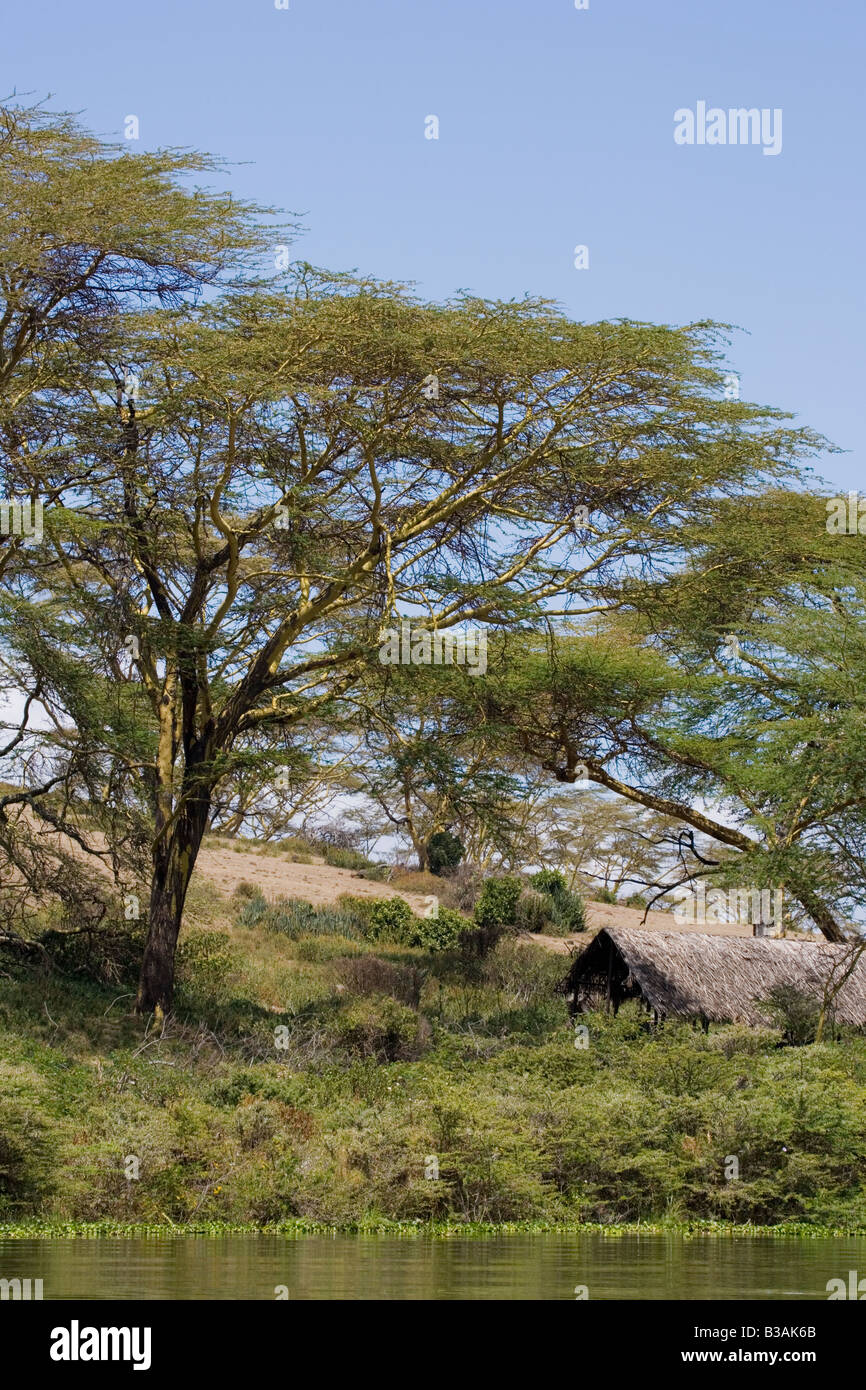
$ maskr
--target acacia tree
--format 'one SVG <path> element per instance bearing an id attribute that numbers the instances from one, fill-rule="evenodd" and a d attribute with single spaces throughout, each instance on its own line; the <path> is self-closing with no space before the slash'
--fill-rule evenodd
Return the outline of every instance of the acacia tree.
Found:
<path id="1" fill-rule="evenodd" d="M 371 670 L 367 680 L 344 702 L 356 721 L 362 743 L 355 754 L 356 786 L 378 809 L 392 835 L 412 846 L 419 871 L 429 868 L 429 844 L 436 834 L 452 830 L 468 850 L 470 862 L 478 864 L 508 846 L 514 827 L 509 804 L 519 789 L 519 780 L 493 757 L 494 740 L 479 720 L 463 714 L 463 706 L 472 702 L 475 677 L 459 666 L 448 668 L 397 666 Z"/>
<path id="2" fill-rule="evenodd" d="M 491 682 L 491 710 L 517 746 L 564 784 L 584 778 L 682 825 L 678 849 L 681 877 L 668 876 L 660 891 L 703 876 L 721 884 L 783 885 L 829 941 L 846 940 L 844 917 L 866 906 L 866 871 L 862 850 L 866 819 L 863 676 L 866 666 L 866 584 L 857 539 L 826 534 L 824 500 L 802 493 L 772 491 L 747 503 L 716 499 L 703 518 L 681 529 L 684 562 L 676 572 L 629 584 L 620 596 L 620 617 L 610 615 L 606 632 L 561 634 L 546 647 L 537 642 Z M 698 849 L 692 832 L 706 837 L 714 849 Z"/>
<path id="3" fill-rule="evenodd" d="M 78 455 L 81 437 L 70 429 L 70 415 L 81 413 L 95 390 L 104 388 L 106 355 L 118 344 L 118 323 L 126 310 L 148 303 L 180 304 L 209 285 L 228 284 L 251 272 L 266 240 L 253 209 L 224 196 L 186 187 L 188 177 L 220 166 L 204 155 L 170 150 L 136 156 L 87 134 L 71 116 L 18 105 L 0 106 L 0 430 L 4 495 L 49 504 L 86 478 L 93 454 Z M 132 380 L 121 355 L 112 361 L 115 390 L 129 388 Z M 10 533 L 3 537 L 3 562 L 21 548 L 24 537 Z"/>
<path id="4" fill-rule="evenodd" d="M 571 888 L 579 884 L 590 899 L 595 885 L 615 894 L 628 887 L 633 894 L 658 883 L 672 863 L 676 823 L 619 796 L 602 793 L 588 783 L 578 786 L 551 785 L 550 775 L 541 773 L 532 789 L 534 793 L 526 817 L 521 838 L 523 853 L 521 862 L 566 872 Z"/>
<path id="5" fill-rule="evenodd" d="M 723 351 L 712 325 L 675 329 L 630 323 L 574 324 L 546 302 L 489 303 L 465 296 L 444 305 L 418 303 L 398 286 L 320 273 L 300 265 L 280 292 L 249 284 L 202 303 L 178 291 L 174 304 L 115 319 L 88 352 L 88 388 L 64 422 L 64 448 L 82 464 L 46 515 L 45 535 L 7 570 L 6 649 L 19 687 L 50 704 L 73 738 L 84 729 L 92 766 L 110 766 L 116 800 L 129 799 L 149 820 L 151 879 L 138 1008 L 163 1012 L 171 1007 L 176 946 L 188 884 L 218 788 L 244 762 L 279 770 L 279 738 L 309 720 L 330 718 L 341 696 L 359 685 L 377 656 L 383 628 L 404 615 L 437 630 L 486 623 L 506 632 L 547 621 L 560 610 L 605 611 L 621 578 L 676 556 L 682 524 L 718 492 L 746 488 L 812 446 L 812 437 L 782 427 L 774 411 L 723 399 Z M 133 364 L 138 399 L 117 399 L 117 361 Z"/>

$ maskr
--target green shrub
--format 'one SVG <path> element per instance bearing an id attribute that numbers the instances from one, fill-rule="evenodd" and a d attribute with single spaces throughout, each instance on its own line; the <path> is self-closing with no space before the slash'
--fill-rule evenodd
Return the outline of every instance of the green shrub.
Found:
<path id="1" fill-rule="evenodd" d="M 182 935 L 177 953 L 177 977 L 180 1000 L 198 1006 L 204 1002 L 212 1003 L 226 998 L 230 979 L 237 967 L 237 956 L 227 933 L 219 931 L 194 930 Z"/>
<path id="2" fill-rule="evenodd" d="M 819 998 L 804 993 L 793 986 L 781 984 L 770 989 L 766 1002 L 771 1017 L 782 1030 L 784 1039 L 788 1044 L 801 1045 L 812 1043 L 815 1039 L 821 1006 Z"/>
<path id="3" fill-rule="evenodd" d="M 302 936 L 327 935 L 337 935 L 353 938 L 363 933 L 363 923 L 356 912 L 340 907 L 324 906 L 316 907 L 305 900 L 280 898 L 272 905 L 259 895 L 247 901 L 238 918 L 244 926 L 262 926 L 266 931 L 283 935 L 295 940 Z"/>
<path id="4" fill-rule="evenodd" d="M 53 1186 L 52 1171 L 56 1165 L 56 1156 L 53 1152 L 49 1129 L 43 1116 L 44 1098 L 40 1079 L 25 1069 L 11 1066 L 0 1060 L 0 1216 L 14 1216 L 46 1196 Z"/>
<path id="5" fill-rule="evenodd" d="M 569 888 L 562 873 L 554 870 L 543 870 L 533 876 L 531 880 L 532 888 L 546 896 L 550 902 L 549 920 L 550 926 L 557 932 L 564 934 L 585 931 L 586 925 L 584 905 L 580 895 Z"/>
<path id="6" fill-rule="evenodd" d="M 756 1056 L 779 1044 L 781 1035 L 776 1030 L 756 1028 L 743 1024 L 721 1026 L 708 1037 L 709 1047 L 720 1052 L 728 1058 L 741 1054 L 747 1056 Z"/>
<path id="7" fill-rule="evenodd" d="M 554 906 L 551 923 L 554 932 L 563 935 L 582 932 L 586 930 L 586 922 L 584 905 L 582 900 L 577 894 L 569 892 L 567 899 L 558 902 L 554 899 Z"/>
<path id="8" fill-rule="evenodd" d="M 314 855 L 320 852 L 320 846 L 302 834 L 291 834 L 282 837 L 278 840 L 269 842 L 276 852 L 287 852 L 291 854 Z"/>
<path id="9" fill-rule="evenodd" d="M 415 918 L 406 930 L 405 939 L 406 944 L 433 952 L 457 949 L 465 933 L 472 931 L 473 923 L 460 913 L 440 905 L 438 913 L 435 917 Z"/>
<path id="10" fill-rule="evenodd" d="M 439 831 L 430 838 L 427 847 L 427 858 L 430 872 L 437 876 L 456 868 L 463 858 L 464 854 L 464 848 L 460 840 L 449 831 Z"/>
<path id="11" fill-rule="evenodd" d="M 292 955 L 295 960 L 319 964 L 346 957 L 348 952 L 354 949 L 360 951 L 360 947 L 353 946 L 353 939 L 336 935 L 334 936 L 303 936 L 293 944 Z"/>
<path id="12" fill-rule="evenodd" d="M 514 925 L 517 911 L 517 903 L 522 891 L 521 880 L 513 876 L 503 876 L 486 880 L 476 901 L 473 914 L 476 928 L 471 935 L 467 935 L 463 943 L 465 948 L 473 950 L 482 958 L 495 946 L 506 927 Z"/>
<path id="13" fill-rule="evenodd" d="M 557 990 L 563 978 L 563 958 L 533 944 L 505 937 L 483 962 L 483 978 L 490 986 L 507 995 L 515 1004 L 524 1005 L 549 1003 L 556 1000 Z"/>
<path id="14" fill-rule="evenodd" d="M 486 879 L 474 909 L 474 918 L 479 927 L 483 929 L 500 928 L 514 924 L 517 903 L 522 891 L 522 884 L 516 876 L 504 876 L 497 878 Z"/>
<path id="15" fill-rule="evenodd" d="M 529 888 L 522 892 L 517 904 L 515 915 L 515 923 L 523 932 L 542 932 L 551 924 L 552 902 L 548 894 Z"/>
<path id="16" fill-rule="evenodd" d="M 361 870 L 361 877 L 369 881 L 380 882 L 389 882 L 393 874 L 392 866 L 381 863 L 374 863 Z"/>
<path id="17" fill-rule="evenodd" d="M 365 934 L 373 907 L 379 899 L 344 893 L 337 898 L 337 906 L 352 918 L 361 931 Z"/>
<path id="18" fill-rule="evenodd" d="M 414 915 L 408 904 L 402 897 L 394 897 L 376 900 L 370 912 L 367 928 L 367 935 L 370 940 L 379 941 L 389 941 L 400 944 L 407 944 L 407 937 L 411 930 L 415 921 Z"/>
<path id="19" fill-rule="evenodd" d="M 256 889 L 247 899 L 239 914 L 238 920 L 242 926 L 257 926 L 268 911 L 268 904 L 262 892 Z"/>
<path id="20" fill-rule="evenodd" d="M 318 927 L 319 913 L 313 905 L 304 900 L 294 899 L 279 899 L 269 908 L 261 922 L 266 931 L 282 934 L 296 939 L 301 935 L 311 935 L 320 934 Z"/>
<path id="21" fill-rule="evenodd" d="M 530 881 L 536 891 L 555 896 L 567 891 L 567 886 L 563 875 L 559 870 L 544 869 L 531 876 Z"/>
<path id="22" fill-rule="evenodd" d="M 466 931 L 472 931 L 472 923 L 461 914 L 441 905 L 437 917 L 421 918 L 416 916 L 403 898 L 375 899 L 366 914 L 366 934 L 369 940 L 416 947 L 432 952 L 456 949 Z"/>

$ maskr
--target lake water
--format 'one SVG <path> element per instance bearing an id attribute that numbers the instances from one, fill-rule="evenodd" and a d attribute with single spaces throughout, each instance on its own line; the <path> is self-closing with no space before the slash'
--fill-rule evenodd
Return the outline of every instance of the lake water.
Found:
<path id="1" fill-rule="evenodd" d="M 42 1278 L 44 1299 L 271 1300 L 282 1285 L 294 1300 L 574 1300 L 576 1287 L 585 1285 L 590 1299 L 633 1300 L 827 1300 L 827 1280 L 847 1277 L 851 1269 L 866 1275 L 866 1238 L 737 1238 L 541 1234 L 438 1239 L 373 1236 L 110 1238 L 0 1240 L 0 1278 Z"/>

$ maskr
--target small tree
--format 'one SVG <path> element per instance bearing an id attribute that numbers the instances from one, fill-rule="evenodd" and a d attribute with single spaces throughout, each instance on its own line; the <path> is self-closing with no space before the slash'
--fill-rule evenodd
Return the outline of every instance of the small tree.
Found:
<path id="1" fill-rule="evenodd" d="M 817 1031 L 821 1010 L 820 1001 L 814 996 L 787 984 L 780 984 L 770 989 L 766 1001 L 769 1012 L 783 1030 L 784 1040 L 794 1046 L 808 1044 L 817 1040 Z"/>
<path id="2" fill-rule="evenodd" d="M 831 961 L 823 983 L 821 1001 L 815 1031 L 815 1042 L 822 1042 L 827 1022 L 833 1018 L 836 1000 L 839 994 L 856 969 L 866 948 L 866 939 L 860 938 L 849 943 L 837 959 Z"/>
<path id="3" fill-rule="evenodd" d="M 427 848 L 427 857 L 430 870 L 433 874 L 439 876 L 458 866 L 463 857 L 464 852 L 462 842 L 449 831 L 438 831 L 430 838 Z"/>

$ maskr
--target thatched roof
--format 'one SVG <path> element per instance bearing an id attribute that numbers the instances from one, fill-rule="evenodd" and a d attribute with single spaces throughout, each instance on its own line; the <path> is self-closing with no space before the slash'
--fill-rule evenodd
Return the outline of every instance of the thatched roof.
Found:
<path id="1" fill-rule="evenodd" d="M 838 974 L 850 955 L 850 946 L 791 939 L 713 936 L 689 932 L 663 932 L 609 927 L 599 933 L 574 964 L 566 982 L 577 1010 L 587 1007 L 594 999 L 610 997 L 616 1006 L 625 998 L 638 997 L 661 1015 L 706 1019 L 713 1022 L 740 1022 L 764 1026 L 772 1021 L 764 1002 L 773 987 L 785 984 L 820 1001 L 834 966 Z M 834 1015 L 838 1022 L 856 1026 L 866 1025 L 866 952 L 834 1000 Z"/>

